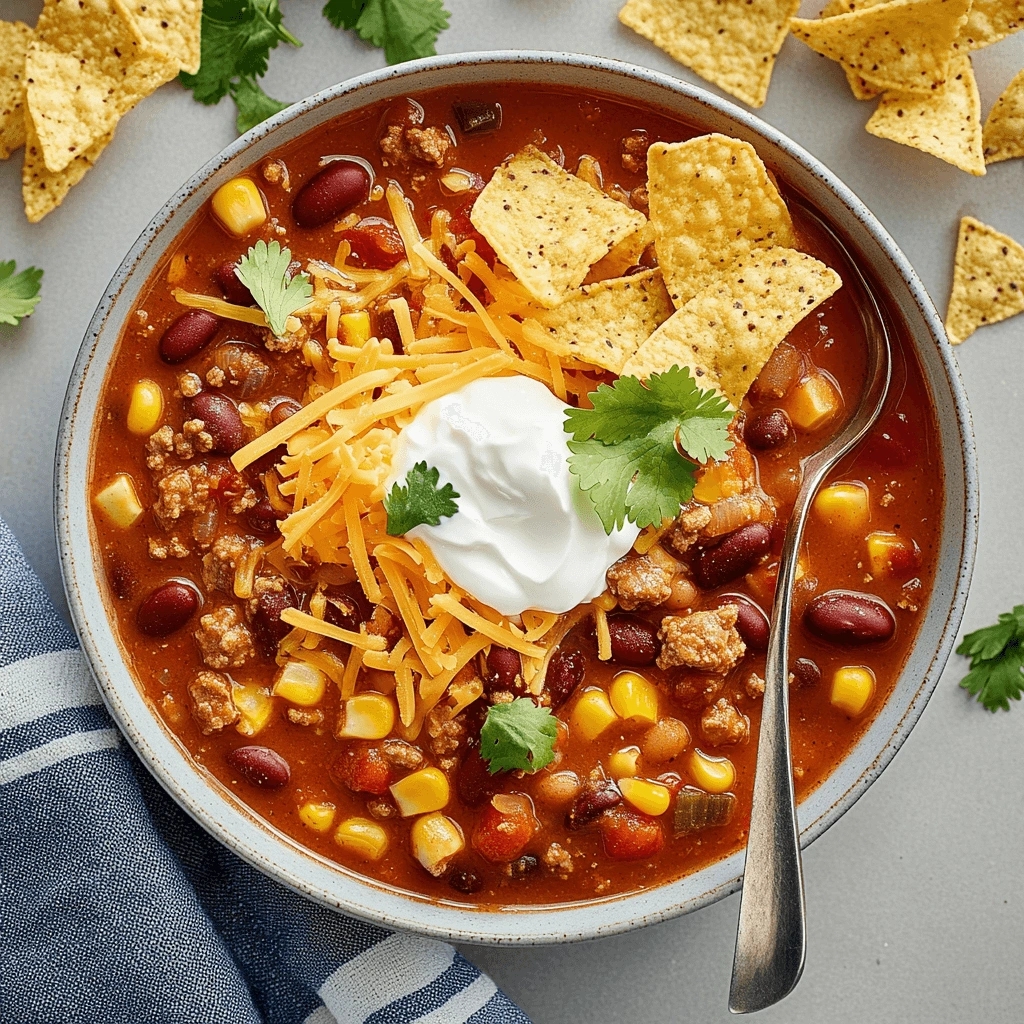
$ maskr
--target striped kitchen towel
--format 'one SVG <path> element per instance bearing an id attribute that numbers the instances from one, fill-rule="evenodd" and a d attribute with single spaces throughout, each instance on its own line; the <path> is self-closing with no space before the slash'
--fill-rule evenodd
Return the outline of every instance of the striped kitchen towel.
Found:
<path id="1" fill-rule="evenodd" d="M 7 527 L 0 520 L 0 1020 L 5 1024 L 223 1024 L 339 1024 L 417 1022 L 421 1024 L 530 1024 L 523 1012 L 448 944 L 365 925 L 309 902 L 253 870 L 207 835 L 168 799 L 124 744 L 105 711 L 74 636 L 55 611 Z"/>

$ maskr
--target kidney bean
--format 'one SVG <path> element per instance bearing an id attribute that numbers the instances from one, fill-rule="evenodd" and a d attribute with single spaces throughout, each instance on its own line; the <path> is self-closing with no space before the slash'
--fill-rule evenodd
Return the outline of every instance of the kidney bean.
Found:
<path id="1" fill-rule="evenodd" d="M 522 675 L 522 665 L 520 656 L 517 652 L 494 645 L 487 657 L 488 683 L 490 689 L 497 690 L 513 690 L 516 686 L 516 679 Z"/>
<path id="2" fill-rule="evenodd" d="M 803 689 L 815 687 L 820 684 L 822 677 L 821 669 L 812 659 L 804 658 L 797 658 L 789 668 L 793 676 L 793 686 Z"/>
<path id="3" fill-rule="evenodd" d="M 286 784 L 290 779 L 290 768 L 288 763 L 280 754 L 268 747 L 253 745 L 236 748 L 226 755 L 227 764 L 251 784 L 264 788 L 278 788 Z"/>
<path id="4" fill-rule="evenodd" d="M 655 630 L 646 622 L 637 616 L 625 614 L 609 615 L 608 622 L 611 644 L 612 660 L 618 663 L 634 666 L 644 666 L 652 664 L 658 655 L 659 647 Z"/>
<path id="5" fill-rule="evenodd" d="M 483 886 L 483 881 L 477 873 L 468 869 L 455 868 L 449 876 L 449 885 L 458 892 L 469 895 L 478 892 Z"/>
<path id="6" fill-rule="evenodd" d="M 759 414 L 746 424 L 744 431 L 744 439 L 751 447 L 761 450 L 773 449 L 783 444 L 790 438 L 792 431 L 788 415 L 782 410 L 777 408 Z"/>
<path id="7" fill-rule="evenodd" d="M 216 268 L 213 274 L 213 278 L 227 301 L 240 306 L 252 306 L 255 302 L 251 293 L 236 275 L 237 262 L 229 261 Z"/>
<path id="8" fill-rule="evenodd" d="M 728 535 L 715 547 L 703 550 L 696 563 L 698 582 L 706 589 L 712 589 L 725 584 L 747 573 L 771 548 L 771 531 L 764 523 L 751 523 Z"/>
<path id="9" fill-rule="evenodd" d="M 223 395 L 210 392 L 202 392 L 186 401 L 185 406 L 188 417 L 203 421 L 205 431 L 209 433 L 213 440 L 213 452 L 227 455 L 231 455 L 245 444 L 245 431 L 237 408 L 231 400 Z"/>
<path id="10" fill-rule="evenodd" d="M 184 626 L 198 608 L 199 600 L 197 591 L 184 583 L 172 580 L 155 589 L 141 603 L 137 611 L 136 622 L 140 631 L 149 636 L 161 637 L 169 635 Z"/>
<path id="11" fill-rule="evenodd" d="M 854 644 L 886 641 L 894 634 L 896 625 L 893 614 L 886 604 L 875 596 L 851 591 L 833 590 L 819 596 L 812 600 L 805 609 L 804 623 L 812 633 L 820 638 L 842 644 Z"/>
<path id="12" fill-rule="evenodd" d="M 259 534 L 266 535 L 274 535 L 277 531 L 277 524 L 279 520 L 285 518 L 286 513 L 278 513 L 272 506 L 268 496 L 264 495 L 253 507 L 246 512 L 246 522 L 250 529 Z"/>
<path id="13" fill-rule="evenodd" d="M 124 600 L 130 599 L 134 594 L 139 581 L 134 569 L 130 563 L 113 552 L 108 558 L 108 576 L 112 590 L 119 599 Z"/>
<path id="14" fill-rule="evenodd" d="M 341 215 L 349 209 L 363 202 L 368 198 L 371 182 L 366 169 L 355 161 L 337 160 L 330 163 L 310 179 L 297 194 L 292 205 L 293 217 L 299 226 L 305 228 L 316 228 Z"/>
<path id="15" fill-rule="evenodd" d="M 180 316 L 166 329 L 159 343 L 159 355 L 164 362 L 172 365 L 180 363 L 194 356 L 211 342 L 219 329 L 222 319 L 207 311 L 198 309 L 191 309 Z"/>
<path id="16" fill-rule="evenodd" d="M 347 584 L 332 586 L 326 591 L 327 604 L 325 611 L 325 619 L 331 624 L 353 632 L 359 632 L 361 624 L 370 621 L 373 615 L 373 608 L 365 596 L 359 583 L 353 582 Z"/>
<path id="17" fill-rule="evenodd" d="M 352 256 L 365 268 L 386 270 L 395 267 L 405 256 L 405 248 L 401 235 L 391 222 L 379 217 L 371 217 L 363 219 L 353 227 L 341 233 L 341 238 L 348 241 L 352 247 Z"/>
<path id="18" fill-rule="evenodd" d="M 252 634 L 259 648 L 266 657 L 271 658 L 276 654 L 279 643 L 292 628 L 280 618 L 283 609 L 299 607 L 294 589 L 288 584 L 283 582 L 281 591 L 264 591 L 257 597 L 251 625 Z"/>
<path id="19" fill-rule="evenodd" d="M 401 337 L 394 312 L 389 308 L 376 312 L 375 317 L 376 324 L 375 333 L 378 339 L 382 341 L 386 339 L 392 342 L 396 353 L 402 353 L 403 349 L 401 341 Z"/>
<path id="20" fill-rule="evenodd" d="M 503 772 L 491 775 L 487 764 L 476 747 L 470 747 L 459 766 L 456 777 L 456 790 L 460 801 L 466 806 L 477 807 L 489 801 L 497 792 L 502 782 Z"/>
<path id="21" fill-rule="evenodd" d="M 547 667 L 544 685 L 550 696 L 552 709 L 557 709 L 566 702 L 583 680 L 585 673 L 585 660 L 581 652 L 558 649 L 551 658 Z"/>
<path id="22" fill-rule="evenodd" d="M 768 646 L 770 626 L 768 617 L 760 607 L 744 595 L 726 595 L 721 604 L 731 604 L 737 608 L 736 628 L 748 649 L 755 651 L 765 651 Z"/>
<path id="23" fill-rule="evenodd" d="M 598 818 L 603 811 L 620 804 L 622 798 L 618 788 L 612 780 L 588 778 L 581 789 L 567 819 L 567 827 L 573 830 L 583 828 Z"/>

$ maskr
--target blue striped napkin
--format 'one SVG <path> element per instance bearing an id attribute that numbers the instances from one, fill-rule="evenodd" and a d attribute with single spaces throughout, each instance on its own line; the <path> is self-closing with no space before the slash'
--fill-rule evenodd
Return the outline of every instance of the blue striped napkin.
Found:
<path id="1" fill-rule="evenodd" d="M 8 528 L 0 520 L 0 1020 L 5 1024 L 179 1024 L 399 1024 L 530 1024 L 523 1012 L 448 944 L 365 925 L 309 902 L 266 878 L 219 845 L 172 803 L 127 748 L 107 715 L 74 636 L 55 611 Z"/>

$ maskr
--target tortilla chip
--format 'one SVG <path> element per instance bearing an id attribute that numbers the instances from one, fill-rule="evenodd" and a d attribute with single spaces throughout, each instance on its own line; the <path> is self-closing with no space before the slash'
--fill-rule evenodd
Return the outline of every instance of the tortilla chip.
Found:
<path id="1" fill-rule="evenodd" d="M 826 18 L 876 5 L 886 0 L 830 0 L 820 12 L 819 18 Z M 870 100 L 881 94 L 884 90 L 869 83 L 858 74 L 846 68 L 842 68 L 845 74 L 853 96 L 859 100 Z"/>
<path id="2" fill-rule="evenodd" d="M 115 0 L 116 7 L 126 19 L 131 20 L 147 43 L 173 61 L 178 69 L 191 74 L 198 72 L 200 64 L 200 44 L 202 0 Z"/>
<path id="3" fill-rule="evenodd" d="M 737 408 L 768 358 L 801 320 L 842 285 L 839 275 L 813 257 L 792 249 L 775 247 L 751 251 L 737 260 L 714 286 L 696 295 L 659 328 L 624 366 L 621 374 L 644 377 L 677 364 L 689 367 L 702 385 L 711 382 Z"/>
<path id="4" fill-rule="evenodd" d="M 974 0 L 966 23 L 960 33 L 958 42 L 970 50 L 976 50 L 992 44 L 1024 28 L 1024 0 Z"/>
<path id="5" fill-rule="evenodd" d="M 818 20 L 792 18 L 791 27 L 794 35 L 816 51 L 836 61 L 865 79 L 871 85 L 902 91 L 929 92 L 944 83 L 956 40 L 971 4 L 971 0 L 892 0 L 874 6 Z"/>
<path id="6" fill-rule="evenodd" d="M 675 307 L 681 307 L 697 292 L 713 283 L 717 274 L 753 249 L 776 245 L 795 246 L 795 234 L 789 211 L 752 145 L 720 134 L 710 134 L 679 143 L 656 143 L 648 150 L 648 181 L 650 212 L 659 264 Z"/>
<path id="7" fill-rule="evenodd" d="M 640 259 L 644 251 L 654 240 L 653 228 L 648 220 L 641 230 L 634 233 L 612 248 L 607 255 L 593 265 L 584 281 L 585 285 L 623 276 L 626 270 L 639 264 Z"/>
<path id="8" fill-rule="evenodd" d="M 955 262 L 953 285 L 946 316 L 945 329 L 951 344 L 960 344 L 980 326 L 995 323 L 1024 311 L 1024 246 L 971 216 L 961 218 Z"/>
<path id="9" fill-rule="evenodd" d="M 538 312 L 534 318 L 539 327 L 535 329 L 528 328 L 527 340 L 561 357 L 574 357 L 618 374 L 627 360 L 674 311 L 659 270 L 653 269 L 627 277 L 612 279 L 586 286 L 554 309 Z"/>
<path id="10" fill-rule="evenodd" d="M 0 22 L 0 159 L 5 159 L 24 144 L 25 136 L 23 103 L 24 93 L 23 79 L 26 53 L 35 36 L 32 28 L 20 22 Z"/>
<path id="11" fill-rule="evenodd" d="M 537 303 L 554 308 L 583 282 L 592 264 L 605 256 L 617 244 L 642 228 L 646 222 L 644 215 L 611 198 L 565 170 L 533 145 L 528 145 L 499 167 L 474 203 L 470 220 Z"/>
<path id="12" fill-rule="evenodd" d="M 752 107 L 761 107 L 765 102 L 776 57 L 789 30 L 789 20 L 799 8 L 801 0 L 760 0 L 756 3 L 731 3 L 720 0 L 629 0 L 619 13 L 619 20 L 704 78 Z"/>
<path id="13" fill-rule="evenodd" d="M 953 57 L 949 67 L 947 85 L 929 95 L 906 92 L 886 92 L 876 110 L 866 124 L 866 130 L 873 135 L 924 151 L 979 177 L 986 173 L 982 141 L 980 99 L 969 54 Z"/>
<path id="14" fill-rule="evenodd" d="M 114 136 L 112 131 L 92 144 L 87 150 L 76 155 L 65 169 L 56 173 L 49 171 L 45 163 L 32 120 L 26 116 L 26 148 L 22 173 L 22 183 L 23 199 L 26 215 L 30 223 L 36 223 L 61 204 L 70 189 L 81 180 Z"/>
<path id="15" fill-rule="evenodd" d="M 983 127 L 983 149 L 985 161 L 990 164 L 1008 159 L 1024 156 L 1024 69 L 1015 77 L 993 106 Z"/>

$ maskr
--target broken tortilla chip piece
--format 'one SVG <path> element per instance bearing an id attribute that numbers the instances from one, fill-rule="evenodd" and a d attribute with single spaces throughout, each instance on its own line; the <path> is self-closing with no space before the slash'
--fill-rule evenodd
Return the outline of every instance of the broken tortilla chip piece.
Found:
<path id="1" fill-rule="evenodd" d="M 795 233 L 789 211 L 752 145 L 720 134 L 710 134 L 679 143 L 656 143 L 648 149 L 648 183 L 651 219 L 659 265 L 674 304 L 680 308 L 697 292 L 710 286 L 719 272 L 755 248 L 795 245 Z"/>
<path id="2" fill-rule="evenodd" d="M 623 276 L 628 269 L 638 265 L 645 249 L 654 241 L 653 229 L 649 221 L 639 230 L 612 248 L 607 255 L 593 265 L 584 282 L 585 285 Z"/>
<path id="3" fill-rule="evenodd" d="M 886 0 L 830 0 L 820 12 L 819 18 L 827 18 L 877 5 Z M 871 85 L 857 73 L 847 68 L 842 68 L 846 77 L 853 95 L 857 100 L 867 100 L 875 98 L 883 92 L 882 88 Z"/>
<path id="4" fill-rule="evenodd" d="M 997 322 L 1024 311 L 1024 246 L 971 216 L 961 218 L 954 268 L 953 285 L 946 316 L 945 328 L 951 344 L 960 344 L 980 326 Z"/>
<path id="5" fill-rule="evenodd" d="M 765 102 L 776 57 L 789 30 L 789 20 L 799 8 L 801 0 L 760 0 L 756 3 L 723 2 L 719 0 L 629 0 L 619 13 L 619 20 L 705 79 L 756 109 Z"/>
<path id="6" fill-rule="evenodd" d="M 202 0 L 114 0 L 116 6 L 125 18 L 131 20 L 149 45 L 158 50 L 174 62 L 178 70 L 191 74 L 197 73 L 200 65 L 200 44 Z"/>
<path id="7" fill-rule="evenodd" d="M 1024 70 L 1021 70 L 1014 78 L 993 106 L 983 127 L 983 151 L 986 164 L 1024 156 Z"/>
<path id="8" fill-rule="evenodd" d="M 548 308 L 556 306 L 583 282 L 592 264 L 604 257 L 615 245 L 641 229 L 647 221 L 643 214 L 625 206 L 568 172 L 534 146 L 530 144 L 498 168 L 471 208 L 471 221 L 536 302 Z"/>
<path id="9" fill-rule="evenodd" d="M 949 66 L 947 84 L 929 95 L 907 92 L 886 92 L 866 125 L 866 130 L 873 135 L 924 151 L 974 175 L 984 175 L 986 171 L 983 153 L 980 98 L 969 54 L 955 56 Z"/>
<path id="10" fill-rule="evenodd" d="M 35 37 L 33 29 L 21 22 L 0 22 L 0 159 L 5 159 L 25 143 L 25 133 L 23 105 L 24 99 L 24 78 L 25 56 L 29 46 Z"/>
<path id="11" fill-rule="evenodd" d="M 713 383 L 736 408 L 775 349 L 807 314 L 841 287 L 840 275 L 809 255 L 782 246 L 752 251 L 739 259 L 719 279 L 715 286 L 697 294 L 654 332 L 622 369 L 622 375 L 644 377 L 676 365 L 690 367 L 700 384 Z"/>
<path id="12" fill-rule="evenodd" d="M 836 61 L 865 79 L 871 85 L 902 91 L 929 92 L 944 83 L 956 40 L 971 4 L 971 0 L 892 0 L 886 3 L 822 19 L 811 20 L 795 18 L 790 21 L 793 34 L 817 52 Z"/>
<path id="13" fill-rule="evenodd" d="M 990 45 L 1024 28 L 1024 0 L 974 0 L 969 13 L 968 19 L 961 31 L 958 42 L 970 50 L 976 50 Z"/>
<path id="14" fill-rule="evenodd" d="M 674 310 L 658 269 L 653 269 L 627 277 L 612 279 L 585 286 L 554 309 L 539 311 L 532 320 L 524 321 L 524 336 L 534 344 L 561 357 L 574 357 L 618 374 L 626 362 L 657 328 L 671 316 Z"/>

